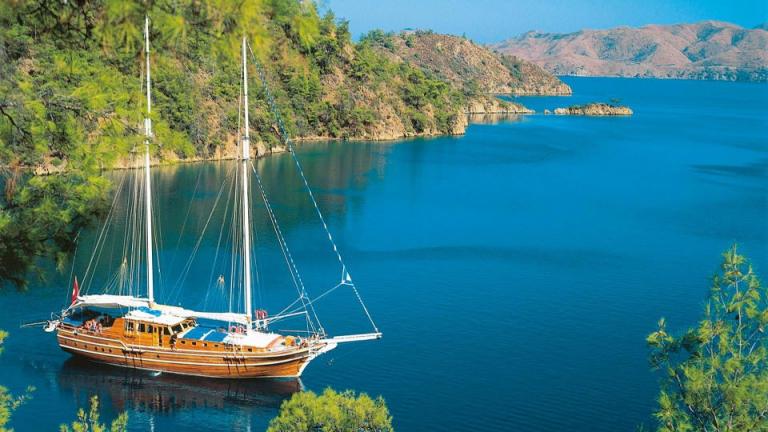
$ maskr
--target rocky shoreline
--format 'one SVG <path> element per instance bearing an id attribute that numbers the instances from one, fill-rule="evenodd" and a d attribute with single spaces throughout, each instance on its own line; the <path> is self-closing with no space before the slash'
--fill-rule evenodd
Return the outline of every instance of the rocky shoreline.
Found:
<path id="1" fill-rule="evenodd" d="M 310 136 L 292 138 L 295 143 L 332 140 L 388 141 L 420 137 L 431 137 L 449 135 L 463 135 L 472 118 L 478 116 L 506 115 L 511 116 L 534 114 L 534 110 L 528 108 L 521 104 L 488 96 L 479 96 L 469 101 L 463 111 L 457 112 L 456 117 L 448 134 L 436 130 L 428 129 L 418 133 L 410 133 L 401 125 L 384 124 L 381 128 L 366 132 L 364 135 L 341 138 L 326 136 Z M 233 160 L 238 158 L 239 149 L 234 136 L 228 138 L 223 146 L 217 148 L 215 152 L 209 155 L 200 155 L 192 157 L 182 157 L 171 151 L 161 151 L 160 155 L 152 158 L 151 165 L 158 166 L 186 163 Z M 602 103 L 591 103 L 583 105 L 577 105 L 549 110 L 544 110 L 544 114 L 585 116 L 631 116 L 634 112 L 628 107 Z M 47 160 L 33 169 L 35 175 L 47 175 L 60 173 L 66 171 L 67 165 L 65 161 L 56 163 Z M 286 152 L 286 146 L 267 147 L 262 141 L 253 141 L 251 154 L 258 158 Z M 127 158 L 122 158 L 106 169 L 134 169 L 143 167 L 143 160 L 134 160 Z"/>
<path id="2" fill-rule="evenodd" d="M 391 141 L 403 139 L 422 137 L 433 137 L 451 135 L 464 135 L 471 115 L 510 115 L 533 114 L 534 111 L 518 103 L 506 101 L 491 96 L 483 96 L 472 99 L 462 111 L 456 113 L 456 117 L 449 134 L 436 130 L 428 129 L 418 133 L 409 132 L 401 125 L 384 125 L 378 129 L 370 131 L 362 135 L 343 138 L 327 136 L 307 136 L 292 138 L 294 143 L 337 140 L 364 141 Z M 239 147 L 235 141 L 235 137 L 231 136 L 226 141 L 224 145 L 217 148 L 215 152 L 209 155 L 199 155 L 192 157 L 182 157 L 171 151 L 161 151 L 160 155 L 151 158 L 151 166 L 160 166 L 184 163 L 206 162 L 238 159 Z M 52 159 L 44 162 L 32 168 L 35 175 L 49 175 L 65 172 L 67 168 L 66 160 L 54 163 Z M 286 152 L 288 148 L 281 146 L 267 147 L 262 141 L 252 141 L 251 153 L 256 159 Z M 143 159 L 137 160 L 129 158 L 121 158 L 111 166 L 103 169 L 135 169 L 143 167 Z"/>

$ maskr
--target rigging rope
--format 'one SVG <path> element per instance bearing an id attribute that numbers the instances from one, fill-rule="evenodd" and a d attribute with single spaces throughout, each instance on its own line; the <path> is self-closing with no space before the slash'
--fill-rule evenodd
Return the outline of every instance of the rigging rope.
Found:
<path id="1" fill-rule="evenodd" d="M 181 271 L 174 285 L 174 289 L 180 287 L 185 283 L 188 276 L 196 255 L 199 250 L 208 227 L 212 219 L 218 204 L 222 196 L 226 183 L 225 181 L 219 190 L 212 207 L 211 211 L 208 216 L 197 240 L 187 261 Z"/>
<path id="2" fill-rule="evenodd" d="M 194 200 L 189 200 L 189 204 L 183 221 L 180 229 L 179 234 L 174 250 L 179 250 L 181 243 L 192 208 L 193 208 Z M 204 170 L 200 169 L 197 176 L 195 187 L 192 193 L 192 197 L 196 196 L 198 191 L 203 171 Z M 170 268 L 174 268 L 175 263 L 177 255 L 175 253 L 169 265 Z"/>
<path id="3" fill-rule="evenodd" d="M 248 48 L 260 79 L 266 100 L 278 126 L 280 137 L 290 153 L 295 164 L 318 217 L 325 231 L 338 260 L 342 268 L 341 283 L 351 287 L 365 314 L 376 332 L 378 332 L 378 329 L 359 293 L 354 284 L 335 241 L 330 231 L 312 190 L 305 175 L 294 148 L 289 138 L 283 121 L 274 99 L 269 89 L 268 82 L 264 70 L 255 55 L 249 43 Z"/>
<path id="4" fill-rule="evenodd" d="M 215 253 L 209 277 L 209 286 L 213 284 L 214 276 L 221 251 L 221 244 L 227 224 L 222 223 L 219 230 L 219 233 L 215 249 Z M 224 206 L 224 213 L 221 219 L 222 221 L 226 221 L 229 214 L 230 208 L 234 209 L 230 204 L 233 198 L 232 196 L 234 192 L 234 186 L 231 186 L 228 189 L 227 200 Z M 233 185 L 235 182 L 234 178 L 236 169 L 227 175 L 224 184 L 226 185 L 227 181 L 231 180 Z M 219 289 L 223 289 L 224 285 L 220 285 L 219 281 L 224 278 L 222 274 L 217 279 L 217 286 Z M 206 293 L 204 304 L 207 305 L 210 289 Z M 231 313 L 231 304 L 229 304 L 228 312 L 229 310 Z M 231 232 L 231 227 L 228 228 Z"/>
<path id="5" fill-rule="evenodd" d="M 275 231 L 276 236 L 293 281 L 296 287 L 305 310 L 311 309 L 312 314 L 317 322 L 322 333 L 323 327 L 313 306 L 312 307 L 302 279 L 288 247 L 286 241 L 267 196 L 259 175 L 253 164 L 250 165 L 256 179 L 259 190 L 269 217 Z M 310 325 L 314 331 L 314 325 L 309 321 Z"/>
<path id="6" fill-rule="evenodd" d="M 101 244 L 103 247 L 103 243 L 105 240 L 105 233 L 110 224 L 109 223 L 114 215 L 114 211 L 116 207 L 119 193 L 116 193 L 113 200 L 106 218 L 97 238 L 96 244 L 90 258 L 81 282 L 83 286 L 83 292 L 86 293 L 90 287 L 94 276 L 91 276 L 90 280 L 88 280 L 91 268 L 95 259 L 98 265 L 98 257 L 100 257 Z M 120 187 L 122 187 L 122 182 L 121 180 Z M 86 285 L 86 280 L 88 281 Z M 95 274 L 95 267 L 94 272 Z"/>

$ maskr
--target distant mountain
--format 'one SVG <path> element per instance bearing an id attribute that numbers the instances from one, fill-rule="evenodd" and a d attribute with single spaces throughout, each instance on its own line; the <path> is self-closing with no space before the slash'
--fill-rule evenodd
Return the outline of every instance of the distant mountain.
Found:
<path id="1" fill-rule="evenodd" d="M 373 32 L 366 36 L 368 40 L 376 45 L 381 53 L 398 62 L 403 62 L 417 66 L 465 90 L 467 94 L 482 93 L 528 95 L 556 95 L 571 94 L 570 87 L 548 72 L 534 64 L 511 55 L 495 53 L 484 46 L 462 37 L 441 34 L 420 30 L 418 31 L 405 31 L 398 34 Z"/>
<path id="2" fill-rule="evenodd" d="M 725 22 L 706 21 L 693 24 L 663 25 L 650 25 L 639 28 L 622 27 L 606 30 L 584 30 L 567 34 L 529 32 L 491 46 L 496 51 L 530 60 L 557 75 L 611 76 L 705 79 L 768 82 L 768 32 L 765 24 L 749 29 Z"/>

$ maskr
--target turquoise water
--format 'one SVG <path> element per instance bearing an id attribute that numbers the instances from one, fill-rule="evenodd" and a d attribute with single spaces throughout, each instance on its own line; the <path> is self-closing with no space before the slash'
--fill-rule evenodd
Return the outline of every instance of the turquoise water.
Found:
<path id="1" fill-rule="evenodd" d="M 472 125 L 465 136 L 386 143 L 320 143 L 303 145 L 299 155 L 358 286 L 385 337 L 380 341 L 343 346 L 311 364 L 300 381 L 244 382 L 218 381 L 138 374 L 73 361 L 56 347 L 54 337 L 37 329 L 18 329 L 18 323 L 61 309 L 68 295 L 67 275 L 34 285 L 28 293 L 3 292 L 0 328 L 12 330 L 0 362 L 0 382 L 19 393 L 29 384 L 36 387 L 32 400 L 19 409 L 12 424 L 18 430 L 54 430 L 93 394 L 101 395 L 105 419 L 127 409 L 132 430 L 263 430 L 283 400 L 299 389 L 354 389 L 386 397 L 397 430 L 619 431 L 650 421 L 658 382 L 647 366 L 644 339 L 662 315 L 674 329 L 696 323 L 711 275 L 717 268 L 720 252 L 737 240 L 762 274 L 768 273 L 768 107 L 768 85 L 713 82 L 570 78 L 576 97 L 521 99 L 536 110 L 616 98 L 636 111 L 632 118 L 585 118 L 536 115 Z M 158 297 L 163 302 L 223 311 L 229 306 L 229 290 L 215 286 L 215 278 L 229 268 L 228 246 L 216 248 L 225 215 L 216 211 L 192 262 L 185 266 L 218 194 L 234 166 L 228 162 L 161 168 L 154 173 L 161 249 Z M 310 292 L 318 293 L 336 284 L 340 271 L 287 155 L 257 162 L 289 244 Z M 294 297 L 268 225 L 256 205 L 258 278 L 257 303 L 273 311 Z M 339 291 L 318 306 L 319 317 L 331 332 L 369 331 L 349 292 Z M 99 268 L 105 278 L 120 259 L 119 242 L 108 243 Z M 85 234 L 76 260 L 76 273 L 85 268 L 94 234 Z"/>

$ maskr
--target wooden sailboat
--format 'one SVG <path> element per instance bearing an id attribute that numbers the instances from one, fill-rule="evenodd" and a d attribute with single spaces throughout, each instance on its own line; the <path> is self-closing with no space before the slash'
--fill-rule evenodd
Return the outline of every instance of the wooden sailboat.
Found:
<path id="1" fill-rule="evenodd" d="M 251 169 L 248 118 L 248 74 L 245 37 L 242 46 L 243 67 L 242 73 L 244 124 L 238 168 L 239 173 L 242 262 L 243 311 L 203 312 L 156 303 L 154 295 L 152 204 L 150 169 L 150 142 L 152 138 L 151 107 L 151 85 L 149 55 L 149 21 L 147 17 L 144 28 L 145 38 L 147 116 L 145 120 L 144 193 L 146 296 L 119 294 L 80 294 L 76 278 L 70 305 L 47 323 L 45 330 L 56 333 L 58 344 L 65 352 L 94 361 L 124 367 L 188 375 L 223 378 L 265 378 L 298 377 L 314 358 L 337 347 L 339 343 L 378 339 L 381 335 L 361 300 L 329 232 L 328 237 L 342 267 L 341 282 L 336 286 L 350 286 L 373 327 L 373 333 L 329 337 L 317 320 L 313 305 L 303 286 L 299 286 L 299 298 L 280 313 L 269 318 L 264 310 L 252 311 L 251 292 L 251 248 L 249 184 L 249 173 Z M 269 331 L 270 325 L 278 321 L 302 316 L 307 322 L 307 331 L 301 336 Z M 326 225 L 304 176 L 300 173 L 325 230 Z M 272 222 L 277 222 L 267 204 Z M 286 242 L 281 238 L 281 248 Z"/>

